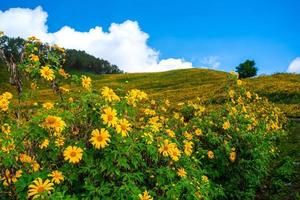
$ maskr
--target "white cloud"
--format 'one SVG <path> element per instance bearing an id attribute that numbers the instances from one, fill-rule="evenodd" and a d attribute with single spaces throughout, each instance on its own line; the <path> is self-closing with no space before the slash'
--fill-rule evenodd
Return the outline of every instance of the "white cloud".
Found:
<path id="1" fill-rule="evenodd" d="M 287 71 L 291 73 L 300 73 L 300 57 L 296 57 L 289 65 L 288 69 Z"/>
<path id="2" fill-rule="evenodd" d="M 56 32 L 48 33 L 47 20 L 48 15 L 40 6 L 34 9 L 18 8 L 12 8 L 3 12 L 0 10 L 0 30 L 5 32 L 6 35 L 13 37 L 21 36 L 23 39 L 33 35 L 39 38 L 43 41 L 53 44 L 55 43 L 66 48 L 72 48 L 82 50 L 97 57 L 105 59 L 112 63 L 117 65 L 123 70 L 127 72 L 146 72 L 163 71 L 182 68 L 189 68 L 193 67 L 191 62 L 187 62 L 183 59 L 167 58 L 169 59 L 159 60 L 159 52 L 147 45 L 147 42 L 149 35 L 141 30 L 137 22 L 128 20 L 120 24 L 112 23 L 109 28 L 109 32 L 104 32 L 102 27 L 97 26 L 86 32 L 81 32 L 77 31 L 71 27 L 65 26 Z"/>
<path id="3" fill-rule="evenodd" d="M 202 67 L 208 68 L 217 69 L 221 64 L 218 57 L 216 56 L 207 56 L 209 57 L 205 57 L 200 61 L 203 66 Z"/>

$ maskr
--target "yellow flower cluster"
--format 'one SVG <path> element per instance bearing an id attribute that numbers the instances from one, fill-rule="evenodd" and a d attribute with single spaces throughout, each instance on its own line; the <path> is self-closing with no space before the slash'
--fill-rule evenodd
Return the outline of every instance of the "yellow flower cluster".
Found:
<path id="1" fill-rule="evenodd" d="M 22 175 L 22 170 L 18 170 L 14 173 L 13 174 L 10 170 L 7 169 L 6 168 L 5 173 L 1 179 L 3 181 L 3 185 L 5 186 L 9 186 L 13 183 L 17 182 L 17 181 Z"/>
<path id="2" fill-rule="evenodd" d="M 63 77 L 66 79 L 70 77 L 70 74 L 69 74 L 62 68 L 58 70 L 58 73 Z"/>
<path id="3" fill-rule="evenodd" d="M 30 60 L 34 62 L 38 62 L 39 61 L 39 57 L 38 56 L 34 54 L 30 54 L 29 56 Z"/>
<path id="4" fill-rule="evenodd" d="M 20 154 L 19 158 L 16 159 L 20 160 L 20 161 L 25 164 L 27 163 L 31 165 L 33 171 L 35 172 L 39 170 L 40 168 L 40 166 L 38 162 L 32 157 L 27 154 L 23 153 L 21 154 Z"/>
<path id="5" fill-rule="evenodd" d="M 43 102 L 43 106 L 42 104 L 43 108 L 45 108 L 47 110 L 49 110 L 53 108 L 54 108 L 54 104 L 51 102 L 45 102 L 44 104 Z"/>
<path id="6" fill-rule="evenodd" d="M 109 102 L 116 101 L 120 101 L 119 95 L 118 97 L 115 92 L 111 89 L 108 87 L 104 87 L 103 86 L 102 91 L 101 93 L 105 100 Z"/>
<path id="7" fill-rule="evenodd" d="M 6 111 L 9 109 L 9 105 L 10 101 L 8 100 L 12 99 L 13 95 L 9 92 L 6 92 L 1 95 L 0 96 L 0 110 L 5 112 Z"/>
<path id="8" fill-rule="evenodd" d="M 148 99 L 148 95 L 144 92 L 137 89 L 132 89 L 134 90 L 129 91 L 126 97 L 124 97 L 128 100 L 127 101 L 128 104 L 133 106 L 134 107 L 136 106 L 137 102 Z"/>
<path id="9" fill-rule="evenodd" d="M 66 125 L 64 121 L 59 117 L 49 115 L 49 116 L 46 117 L 42 125 L 45 128 L 49 130 L 54 132 L 55 135 L 60 135 L 61 132 L 65 129 Z"/>
<path id="10" fill-rule="evenodd" d="M 143 194 L 140 194 L 138 195 L 140 200 L 153 200 L 153 198 L 149 195 L 150 194 L 146 191 L 145 190 Z"/>
<path id="11" fill-rule="evenodd" d="M 184 153 L 188 156 L 190 156 L 192 154 L 193 148 L 193 142 L 191 141 L 186 141 L 185 139 L 184 144 Z"/>
<path id="12" fill-rule="evenodd" d="M 158 150 L 162 155 L 166 157 L 169 156 L 170 156 L 172 160 L 177 161 L 178 161 L 181 155 L 181 151 L 178 148 L 176 144 L 177 143 L 169 143 L 171 142 L 167 139 L 166 138 L 163 142 L 163 144 L 159 145 L 159 149 Z"/>

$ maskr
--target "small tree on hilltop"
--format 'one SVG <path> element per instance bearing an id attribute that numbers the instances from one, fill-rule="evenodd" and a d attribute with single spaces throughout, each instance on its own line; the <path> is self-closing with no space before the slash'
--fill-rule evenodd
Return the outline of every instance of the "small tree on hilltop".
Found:
<path id="1" fill-rule="evenodd" d="M 236 72 L 240 73 L 239 74 L 239 77 L 242 78 L 246 78 L 256 76 L 258 70 L 256 66 L 255 68 L 255 61 L 253 60 L 246 60 L 246 61 L 240 64 L 236 68 Z"/>

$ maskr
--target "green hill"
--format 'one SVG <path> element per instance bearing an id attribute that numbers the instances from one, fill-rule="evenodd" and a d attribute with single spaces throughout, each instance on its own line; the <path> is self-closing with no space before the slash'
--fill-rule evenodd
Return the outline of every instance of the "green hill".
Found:
<path id="1" fill-rule="evenodd" d="M 152 73 L 110 74 L 101 75 L 91 74 L 86 74 L 92 77 L 94 88 L 100 88 L 104 86 L 108 86 L 120 92 L 130 89 L 137 88 L 146 91 L 153 99 L 168 98 L 172 103 L 177 103 L 186 100 L 190 100 L 198 97 L 205 103 L 215 105 L 221 104 L 226 96 L 225 89 L 227 73 L 219 71 L 204 69 L 186 69 L 182 70 L 176 70 L 164 72 Z M 244 79 L 245 86 L 263 96 L 267 97 L 278 106 L 289 116 L 296 117 L 300 117 L 300 74 L 289 74 L 276 74 L 268 76 L 262 76 L 254 78 Z M 8 84 L 4 84 L 8 73 L 1 68 L 0 76 L 1 80 L 0 92 L 12 88 Z M 48 94 L 53 92 L 47 89 L 43 90 L 45 98 L 48 98 Z"/>

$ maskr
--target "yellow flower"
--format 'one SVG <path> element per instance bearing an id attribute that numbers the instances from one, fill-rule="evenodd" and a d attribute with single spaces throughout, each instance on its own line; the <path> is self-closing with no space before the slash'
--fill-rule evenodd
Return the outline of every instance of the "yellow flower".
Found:
<path id="1" fill-rule="evenodd" d="M 3 133 L 7 134 L 11 133 L 11 128 L 9 124 L 6 123 L 2 125 L 1 129 Z"/>
<path id="2" fill-rule="evenodd" d="M 235 151 L 231 151 L 230 154 L 229 158 L 231 162 L 234 162 L 236 159 L 236 152 Z"/>
<path id="3" fill-rule="evenodd" d="M 117 133 L 119 133 L 124 137 L 128 135 L 128 131 L 131 131 L 131 124 L 129 124 L 129 123 L 126 119 L 122 119 L 118 121 L 120 122 L 116 125 L 116 129 Z"/>
<path id="4" fill-rule="evenodd" d="M 31 162 L 31 166 L 34 172 L 38 171 L 40 168 L 40 166 L 38 162 L 34 161 L 33 162 L 32 164 Z"/>
<path id="5" fill-rule="evenodd" d="M 176 147 L 175 147 L 171 150 L 170 157 L 173 159 L 171 160 L 178 161 L 181 155 L 181 151 Z"/>
<path id="6" fill-rule="evenodd" d="M 5 98 L 1 96 L 0 97 L 0 109 L 5 112 L 6 111 L 8 110 L 9 106 L 9 101 Z"/>
<path id="7" fill-rule="evenodd" d="M 69 97 L 68 101 L 69 103 L 73 103 L 74 101 L 75 100 L 71 97 Z"/>
<path id="8" fill-rule="evenodd" d="M 51 102 L 46 102 L 42 105 L 43 107 L 44 108 L 48 110 L 52 109 L 54 106 L 55 105 Z"/>
<path id="9" fill-rule="evenodd" d="M 49 115 L 49 116 L 46 117 L 43 123 L 43 126 L 48 129 L 52 130 L 56 133 L 58 134 L 62 132 L 66 126 L 65 122 L 59 117 Z"/>
<path id="10" fill-rule="evenodd" d="M 16 171 L 15 175 L 11 173 L 7 168 L 5 171 L 5 172 L 4 176 L 0 179 L 1 180 L 3 181 L 3 185 L 6 186 L 12 185 L 11 184 L 11 183 L 15 183 L 18 179 L 19 178 L 22 176 L 22 170 L 20 170 Z"/>
<path id="11" fill-rule="evenodd" d="M 246 93 L 247 98 L 250 99 L 251 99 L 251 94 L 248 90 Z"/>
<path id="12" fill-rule="evenodd" d="M 192 140 L 193 137 L 192 134 L 191 134 L 186 131 L 183 133 L 183 134 L 186 139 L 188 140 Z"/>
<path id="13" fill-rule="evenodd" d="M 237 85 L 240 86 L 242 85 L 242 81 L 241 80 L 237 80 Z"/>
<path id="14" fill-rule="evenodd" d="M 174 138 L 175 136 L 175 135 L 174 131 L 173 131 L 169 129 L 167 129 L 166 132 L 167 133 L 169 137 Z"/>
<path id="15" fill-rule="evenodd" d="M 8 92 L 4 92 L 2 95 L 2 97 L 8 100 L 12 99 L 13 97 L 12 93 Z"/>
<path id="16" fill-rule="evenodd" d="M 224 130 L 226 130 L 230 128 L 230 123 L 231 122 L 228 121 L 224 122 L 223 127 Z"/>
<path id="17" fill-rule="evenodd" d="M 31 85 L 30 85 L 32 90 L 36 90 L 37 88 L 37 84 L 35 83 L 31 83 Z"/>
<path id="18" fill-rule="evenodd" d="M 132 89 L 134 90 L 129 91 L 127 97 L 126 95 L 127 102 L 128 104 L 133 106 L 135 107 L 137 102 L 143 100 L 147 99 L 148 97 L 146 93 L 141 91 L 137 89 Z M 152 101 L 151 102 L 152 104 Z"/>
<path id="19" fill-rule="evenodd" d="M 64 145 L 65 138 L 60 136 L 61 137 L 56 138 L 55 140 L 55 144 L 58 148 L 59 147 Z"/>
<path id="20" fill-rule="evenodd" d="M 41 70 L 40 68 L 40 73 L 42 77 L 48 81 L 51 81 L 55 79 L 54 71 L 47 66 L 44 66 L 44 68 L 43 66 Z"/>
<path id="21" fill-rule="evenodd" d="M 67 88 L 60 86 L 59 89 L 62 93 L 67 93 L 71 91 Z"/>
<path id="22" fill-rule="evenodd" d="M 186 177 L 186 173 L 187 174 L 184 168 L 179 168 L 177 172 L 178 176 L 182 177 Z"/>
<path id="23" fill-rule="evenodd" d="M 104 122 L 104 124 L 106 124 L 109 126 L 107 127 L 113 126 L 114 128 L 117 123 L 117 114 L 116 110 L 111 108 L 112 107 L 108 107 L 104 109 L 103 110 L 104 113 L 101 116 L 101 117 Z"/>
<path id="24" fill-rule="evenodd" d="M 1 146 L 3 147 L 1 148 L 3 152 L 8 153 L 13 150 L 15 149 L 15 145 L 13 141 L 9 141 L 11 142 L 5 146 Z"/>
<path id="25" fill-rule="evenodd" d="M 150 194 L 146 191 L 145 190 L 143 194 L 140 194 L 138 195 L 140 200 L 153 200 L 153 198 L 149 195 Z"/>
<path id="26" fill-rule="evenodd" d="M 153 136 L 152 133 L 146 133 L 148 132 L 144 133 L 145 134 L 141 137 L 145 137 L 146 139 L 147 144 L 152 144 L 153 140 Z"/>
<path id="27" fill-rule="evenodd" d="M 53 185 L 54 185 L 50 180 L 46 179 L 44 183 L 41 178 L 38 178 L 34 180 L 32 184 L 29 185 L 28 198 L 30 197 L 34 197 L 31 199 L 35 199 L 41 197 L 41 195 L 45 194 L 51 194 L 51 190 L 53 190 Z"/>
<path id="28" fill-rule="evenodd" d="M 234 90 L 230 90 L 229 93 L 230 98 L 234 98 L 235 92 Z"/>
<path id="29" fill-rule="evenodd" d="M 33 161 L 32 157 L 26 154 L 22 153 L 23 154 L 20 154 L 19 158 L 22 163 L 32 163 Z"/>
<path id="30" fill-rule="evenodd" d="M 64 156 L 64 160 L 69 160 L 69 162 L 74 164 L 79 162 L 82 158 L 82 156 L 83 150 L 79 147 L 73 146 L 69 146 L 64 150 L 63 154 Z"/>
<path id="31" fill-rule="evenodd" d="M 198 136 L 202 136 L 203 134 L 201 129 L 196 129 L 195 131 L 195 135 Z"/>
<path id="32" fill-rule="evenodd" d="M 184 151 L 187 156 L 190 156 L 192 154 L 193 146 L 193 142 L 189 141 L 184 141 Z"/>
<path id="33" fill-rule="evenodd" d="M 91 88 L 92 82 L 91 78 L 84 75 L 82 76 L 81 77 L 81 83 L 83 87 L 84 88 L 88 90 L 92 89 Z"/>
<path id="34" fill-rule="evenodd" d="M 207 153 L 209 159 L 214 159 L 214 155 L 213 151 L 209 150 Z"/>
<path id="35" fill-rule="evenodd" d="M 166 138 L 161 146 L 160 144 L 158 151 L 164 155 L 162 156 L 166 156 L 171 155 L 172 151 L 175 146 L 175 144 L 173 143 L 169 143 L 169 140 L 167 139 Z"/>
<path id="36" fill-rule="evenodd" d="M 29 56 L 30 60 L 34 62 L 38 62 L 39 61 L 39 57 L 38 56 L 34 54 L 30 54 Z"/>
<path id="37" fill-rule="evenodd" d="M 58 73 L 66 79 L 70 76 L 65 70 L 61 68 L 61 69 L 58 70 Z"/>
<path id="38" fill-rule="evenodd" d="M 207 176 L 206 175 L 202 175 L 202 177 L 201 177 L 203 182 L 207 183 L 209 180 Z"/>
<path id="39" fill-rule="evenodd" d="M 42 149 L 48 147 L 49 143 L 49 141 L 50 140 L 46 139 L 39 145 L 40 149 Z"/>
<path id="40" fill-rule="evenodd" d="M 64 177 L 62 173 L 63 172 L 61 172 L 57 170 L 54 171 L 47 176 L 52 177 L 52 180 L 51 181 L 57 184 L 62 183 L 60 182 L 64 180 Z"/>
<path id="41" fill-rule="evenodd" d="M 105 148 L 107 145 L 108 147 L 108 142 L 110 142 L 110 137 L 111 137 L 108 131 L 103 128 L 99 131 L 98 129 L 93 130 L 92 133 L 92 137 L 89 141 L 93 144 L 96 149 Z"/>
<path id="42" fill-rule="evenodd" d="M 120 99 L 115 93 L 113 90 L 107 87 L 103 87 L 101 94 L 102 94 L 102 95 L 105 99 L 106 100 L 110 102 L 115 101 L 119 101 Z"/>

